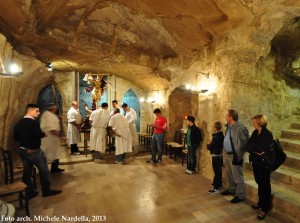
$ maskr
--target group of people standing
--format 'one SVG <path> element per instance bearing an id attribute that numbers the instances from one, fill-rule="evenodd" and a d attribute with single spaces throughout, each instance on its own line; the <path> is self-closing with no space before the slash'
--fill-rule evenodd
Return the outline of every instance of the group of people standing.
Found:
<path id="1" fill-rule="evenodd" d="M 223 147 L 225 152 L 224 161 L 228 184 L 228 189 L 220 193 L 223 195 L 234 195 L 234 197 L 231 201 L 231 203 L 238 203 L 245 200 L 245 196 L 243 170 L 243 157 L 246 151 L 250 153 L 249 161 L 252 163 L 253 171 L 255 180 L 258 185 L 258 195 L 259 199 L 257 204 L 250 206 L 253 208 L 259 210 L 257 217 L 258 220 L 263 220 L 266 216 L 271 206 L 271 191 L 270 176 L 271 172 L 267 169 L 264 161 L 263 154 L 269 152 L 273 139 L 273 135 L 267 128 L 267 119 L 263 114 L 259 114 L 252 117 L 252 124 L 255 129 L 250 137 L 247 129 L 243 124 L 238 121 L 238 111 L 231 109 L 226 112 L 225 118 L 227 123 L 226 126 L 225 136 L 223 135 L 221 122 L 216 120 L 213 124 L 213 131 L 211 143 L 207 144 L 207 149 L 211 151 L 214 176 L 212 185 L 212 189 L 207 192 L 212 194 L 221 192 L 222 184 L 222 173 L 223 157 L 222 153 Z"/>
<path id="2" fill-rule="evenodd" d="M 186 138 L 185 136 L 186 143 L 188 150 L 188 155 L 187 168 L 185 173 L 191 175 L 196 172 L 197 161 L 196 154 L 200 144 L 202 142 L 203 138 L 201 131 L 195 123 L 195 117 L 191 116 L 187 116 L 186 119 L 188 128 L 187 129 Z M 160 109 L 156 108 L 153 112 L 156 117 L 154 124 L 151 125 L 154 130 L 153 132 L 151 144 L 151 151 L 152 155 L 151 159 L 145 162 L 155 164 L 163 162 L 162 161 L 163 149 L 164 137 L 164 133 L 167 129 L 167 120 L 162 114 Z M 158 150 L 158 157 L 156 155 Z"/>
<path id="3" fill-rule="evenodd" d="M 18 142 L 18 152 L 22 160 L 23 166 L 23 181 L 27 186 L 29 200 L 38 195 L 38 191 L 35 190 L 31 179 L 33 166 L 37 167 L 39 171 L 40 181 L 42 188 L 42 196 L 45 197 L 60 194 L 62 190 L 54 190 L 50 188 L 49 172 L 47 163 L 51 163 L 50 173 L 56 173 L 63 172 L 64 169 L 59 168 L 59 152 L 61 140 L 67 139 L 67 143 L 71 146 L 71 154 L 76 155 L 80 154 L 77 143 L 81 141 L 80 136 L 80 130 L 82 123 L 82 117 L 78 109 L 79 106 L 77 101 L 73 101 L 72 105 L 67 114 L 68 124 L 67 137 L 62 136 L 61 119 L 57 114 L 58 106 L 54 104 L 49 104 L 42 116 L 39 123 L 37 120 L 40 114 L 39 106 L 36 104 L 28 104 L 26 107 L 26 115 L 14 126 L 14 140 Z M 100 159 L 100 152 L 105 152 L 106 142 L 107 126 L 111 126 L 116 137 L 115 141 L 117 160 L 118 163 L 125 163 L 125 152 L 131 152 L 133 147 L 137 144 L 137 139 L 133 139 L 137 135 L 135 126 L 136 116 L 135 111 L 126 104 L 121 105 L 126 113 L 125 116 L 120 114 L 120 109 L 116 100 L 113 100 L 113 110 L 111 114 L 107 111 L 108 107 L 108 103 L 102 103 L 100 108 L 92 112 L 91 117 L 91 146 L 95 151 L 95 158 Z"/>
<path id="4" fill-rule="evenodd" d="M 212 189 L 207 192 L 212 194 L 221 192 L 222 182 L 223 148 L 224 150 L 224 162 L 229 188 L 220 194 L 225 195 L 235 195 L 230 203 L 238 203 L 245 200 L 243 169 L 243 157 L 246 150 L 251 154 L 249 159 L 252 164 L 255 180 L 258 185 L 258 195 L 259 199 L 256 205 L 250 207 L 260 210 L 257 216 L 258 220 L 264 220 L 271 205 L 271 197 L 270 172 L 264 165 L 263 154 L 269 151 L 274 136 L 267 128 L 267 119 L 262 113 L 252 117 L 252 124 L 255 129 L 250 137 L 247 128 L 238 121 L 239 116 L 237 110 L 229 109 L 225 115 L 226 127 L 225 136 L 223 135 L 221 122 L 216 120 L 213 124 L 212 142 L 207 145 L 207 149 L 211 151 L 214 175 Z M 51 163 L 51 172 L 61 172 L 65 170 L 58 168 L 60 140 L 65 138 L 61 136 L 60 120 L 56 114 L 58 106 L 51 104 L 41 118 L 41 124 L 36 120 L 40 114 L 38 104 L 27 104 L 25 117 L 17 123 L 14 129 L 14 139 L 19 142 L 19 154 L 22 160 L 24 169 L 23 181 L 27 186 L 29 199 L 39 194 L 34 189 L 31 179 L 33 165 L 39 169 L 43 197 L 59 194 L 62 190 L 54 190 L 50 188 L 49 174 L 47 160 Z M 137 145 L 136 120 L 136 112 L 126 104 L 122 105 L 126 115 L 121 115 L 118 103 L 115 99 L 112 103 L 114 109 L 109 113 L 107 103 L 102 103 L 101 107 L 91 113 L 90 118 L 91 129 L 90 140 L 90 145 L 94 152 L 95 161 L 100 159 L 100 153 L 104 153 L 106 148 L 107 130 L 108 125 L 115 137 L 117 163 L 125 163 L 125 152 L 132 152 L 132 148 Z M 154 163 L 162 162 L 164 132 L 167 128 L 167 119 L 162 115 L 161 110 L 157 108 L 153 112 L 156 116 L 156 120 L 152 126 L 154 130 L 151 147 L 152 156 L 148 163 Z M 203 138 L 199 129 L 195 124 L 194 116 L 187 116 L 188 129 L 187 133 L 188 161 L 187 174 L 194 174 L 196 165 L 196 151 Z M 80 129 L 82 122 L 82 118 L 78 110 L 78 104 L 75 100 L 67 114 L 68 124 L 67 142 L 71 145 L 71 153 L 75 155 L 79 153 L 77 144 L 80 140 Z"/>
<path id="5" fill-rule="evenodd" d="M 111 112 L 108 111 L 108 104 L 103 102 L 99 108 L 91 112 L 89 119 L 89 123 L 91 127 L 90 132 L 90 145 L 92 156 L 95 160 L 95 162 L 99 163 L 101 153 L 105 153 L 107 146 L 107 140 L 108 126 L 113 130 L 113 143 L 116 149 L 117 163 L 125 163 L 125 153 L 134 151 L 137 152 L 138 138 L 136 128 L 136 124 L 137 117 L 136 112 L 125 103 L 121 105 L 126 115 L 122 115 L 117 100 L 113 100 L 112 103 L 113 108 Z M 80 127 L 82 123 L 82 117 L 78 109 L 78 104 L 75 100 L 67 114 L 68 122 L 68 129 L 67 136 L 68 142 L 71 146 L 71 154 L 74 155 L 80 154 L 77 144 L 80 140 Z"/>

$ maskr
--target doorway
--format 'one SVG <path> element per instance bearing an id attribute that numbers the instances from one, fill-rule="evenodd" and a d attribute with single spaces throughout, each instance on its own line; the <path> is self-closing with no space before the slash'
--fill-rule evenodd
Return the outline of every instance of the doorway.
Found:
<path id="1" fill-rule="evenodd" d="M 168 142 L 169 141 L 173 141 L 174 136 L 176 131 L 180 131 L 182 129 L 187 129 L 185 117 L 186 116 L 190 115 L 195 117 L 197 122 L 199 120 L 198 115 L 198 99 L 199 97 L 197 93 L 193 93 L 188 91 L 186 91 L 184 87 L 178 87 L 170 94 L 168 102 L 169 104 L 169 129 L 167 137 Z"/>
<path id="2" fill-rule="evenodd" d="M 139 100 L 137 96 L 134 91 L 130 88 L 125 93 L 123 97 L 122 102 L 128 104 L 129 107 L 134 109 L 135 110 L 137 115 L 137 119 L 136 124 L 137 132 L 140 132 L 140 105 Z"/>
<path id="3" fill-rule="evenodd" d="M 42 114 L 43 112 L 47 110 L 48 105 L 52 103 L 58 105 L 58 110 L 59 114 L 62 114 L 62 98 L 60 93 L 57 88 L 54 87 L 54 85 L 48 85 L 42 89 L 39 94 L 38 97 L 37 103 L 40 109 L 40 113 Z"/>

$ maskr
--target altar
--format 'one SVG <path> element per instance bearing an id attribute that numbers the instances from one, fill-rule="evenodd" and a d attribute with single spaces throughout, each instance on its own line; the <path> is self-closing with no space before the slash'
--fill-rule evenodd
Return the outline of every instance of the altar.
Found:
<path id="1" fill-rule="evenodd" d="M 83 133 L 84 137 L 84 147 L 83 145 L 84 150 L 83 150 L 86 157 L 87 157 L 88 150 L 89 144 L 88 146 L 88 142 L 90 138 L 90 129 L 82 128 L 81 130 L 80 128 L 80 133 Z"/>

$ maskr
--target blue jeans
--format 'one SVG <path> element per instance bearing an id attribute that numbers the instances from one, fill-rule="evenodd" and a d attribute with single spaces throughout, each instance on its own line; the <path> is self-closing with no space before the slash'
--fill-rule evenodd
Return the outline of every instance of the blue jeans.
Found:
<path id="1" fill-rule="evenodd" d="M 48 168 L 45 154 L 44 153 L 41 149 L 32 150 L 24 149 L 19 149 L 19 154 L 22 160 L 23 166 L 23 175 L 22 179 L 23 181 L 27 186 L 27 187 L 29 194 L 34 192 L 34 189 L 33 184 L 31 179 L 33 166 L 34 165 L 38 168 L 39 172 L 40 180 L 43 192 L 50 190 L 50 184 Z M 33 151 L 30 154 L 29 151 Z"/>
<path id="2" fill-rule="evenodd" d="M 152 160 L 155 161 L 156 161 L 156 151 L 158 148 L 158 159 L 162 160 L 163 148 L 163 139 L 164 135 L 162 132 L 161 134 L 153 133 L 152 138 L 151 148 L 152 152 Z"/>
<path id="3" fill-rule="evenodd" d="M 188 146 L 188 164 L 187 169 L 191 171 L 195 171 L 196 163 L 197 163 L 196 156 L 196 151 L 198 147 L 199 146 Z"/>

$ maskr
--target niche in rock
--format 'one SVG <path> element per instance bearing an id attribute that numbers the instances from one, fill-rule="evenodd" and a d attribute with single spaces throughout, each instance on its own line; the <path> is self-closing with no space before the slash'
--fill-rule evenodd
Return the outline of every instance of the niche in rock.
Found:
<path id="1" fill-rule="evenodd" d="M 296 17 L 283 27 L 281 29 L 274 37 L 272 40 L 271 45 L 272 46 L 270 54 L 274 55 L 276 64 L 275 65 L 275 74 L 277 78 L 284 79 L 289 86 L 294 87 L 299 86 L 300 80 L 300 40 L 299 42 L 300 36 L 300 17 Z"/>

